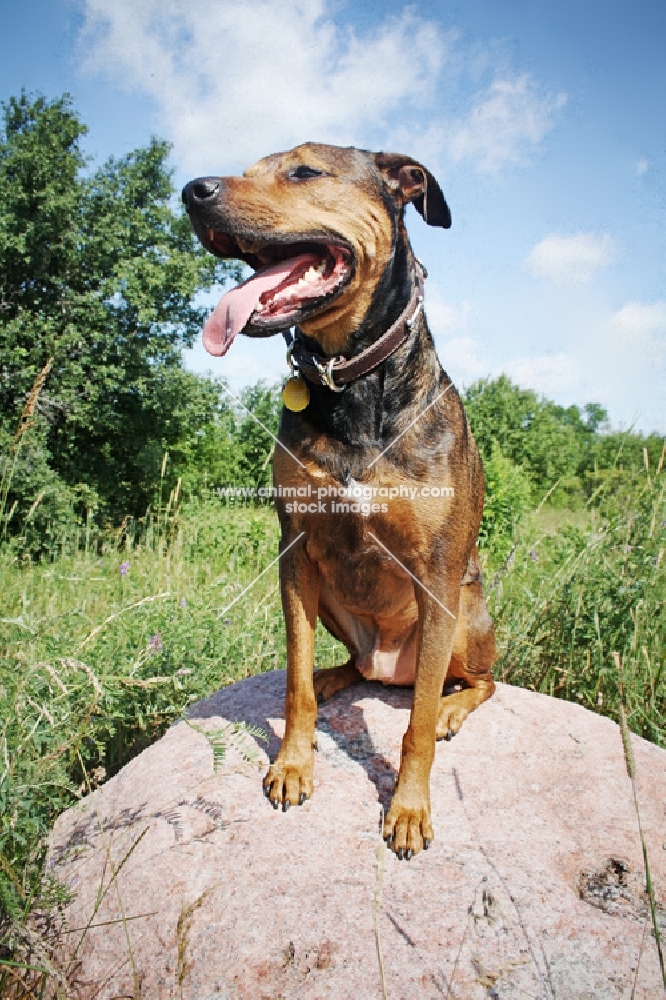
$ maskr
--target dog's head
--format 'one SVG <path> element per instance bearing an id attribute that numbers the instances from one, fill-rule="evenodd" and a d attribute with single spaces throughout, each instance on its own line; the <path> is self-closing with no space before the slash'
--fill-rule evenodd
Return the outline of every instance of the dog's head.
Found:
<path id="1" fill-rule="evenodd" d="M 223 355 L 239 331 L 249 336 L 269 336 L 298 324 L 306 334 L 319 341 L 326 354 L 340 350 L 349 334 L 361 326 L 383 274 L 392 260 L 399 239 L 407 240 L 403 223 L 404 207 L 412 202 L 428 224 L 448 228 L 452 224 L 449 209 L 435 178 L 424 166 L 407 156 L 309 143 L 260 160 L 240 177 L 195 179 L 185 186 L 182 196 L 196 234 L 206 249 L 219 257 L 241 259 L 255 269 L 255 276 L 225 295 L 206 324 L 203 341 L 210 354 Z"/>

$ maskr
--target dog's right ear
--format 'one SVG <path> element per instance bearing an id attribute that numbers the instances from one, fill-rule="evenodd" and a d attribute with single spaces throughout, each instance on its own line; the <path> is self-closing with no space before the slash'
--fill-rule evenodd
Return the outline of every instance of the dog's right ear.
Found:
<path id="1" fill-rule="evenodd" d="M 450 228 L 452 220 L 450 210 L 438 183 L 432 174 L 422 165 L 412 158 L 402 154 L 380 152 L 372 154 L 376 166 L 392 194 L 401 199 L 403 205 L 411 201 L 428 225 Z"/>

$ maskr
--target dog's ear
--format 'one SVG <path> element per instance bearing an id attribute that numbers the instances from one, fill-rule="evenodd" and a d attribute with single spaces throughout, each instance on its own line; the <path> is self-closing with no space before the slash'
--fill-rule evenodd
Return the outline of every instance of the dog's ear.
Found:
<path id="1" fill-rule="evenodd" d="M 376 166 L 390 191 L 401 198 L 403 203 L 412 202 L 428 225 L 451 228 L 451 213 L 440 187 L 433 175 L 421 164 L 406 155 L 380 152 L 372 155 Z"/>

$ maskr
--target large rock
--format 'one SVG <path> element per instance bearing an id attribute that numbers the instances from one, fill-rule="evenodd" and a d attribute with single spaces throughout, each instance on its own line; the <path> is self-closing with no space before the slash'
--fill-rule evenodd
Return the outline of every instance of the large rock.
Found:
<path id="1" fill-rule="evenodd" d="M 630 997 L 653 1000 L 662 995 L 656 949 L 647 918 L 641 846 L 618 726 L 577 706 L 504 685 L 465 724 L 452 743 L 438 743 L 432 775 L 432 807 L 436 838 L 430 850 L 402 863 L 387 851 L 378 877 L 380 803 L 387 804 L 399 762 L 400 742 L 408 720 L 411 691 L 363 683 L 335 697 L 320 709 L 314 799 L 284 814 L 273 810 L 260 792 L 267 757 L 261 750 L 262 773 L 233 749 L 215 774 L 211 745 L 201 733 L 182 722 L 56 823 L 50 864 L 76 895 L 67 909 L 69 953 L 74 959 L 80 997 L 206 1000 L 278 998 L 357 1000 L 382 997 L 374 925 L 374 896 L 381 894 L 379 917 L 388 998 L 409 998 L 587 998 Z M 250 678 L 193 707 L 189 716 L 197 726 L 215 729 L 234 719 L 260 726 L 270 735 L 269 755 L 274 755 L 283 731 L 283 672 Z M 666 890 L 666 752 L 634 736 L 638 794 L 657 898 L 663 907 Z"/>

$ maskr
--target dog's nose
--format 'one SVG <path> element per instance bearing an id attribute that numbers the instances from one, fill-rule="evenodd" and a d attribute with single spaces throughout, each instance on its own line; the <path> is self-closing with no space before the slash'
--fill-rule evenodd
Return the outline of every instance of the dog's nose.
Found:
<path id="1" fill-rule="evenodd" d="M 182 189 L 182 200 L 185 206 L 189 208 L 195 205 L 211 201 L 217 194 L 220 188 L 220 182 L 219 178 L 211 177 L 201 177 L 190 182 Z"/>

